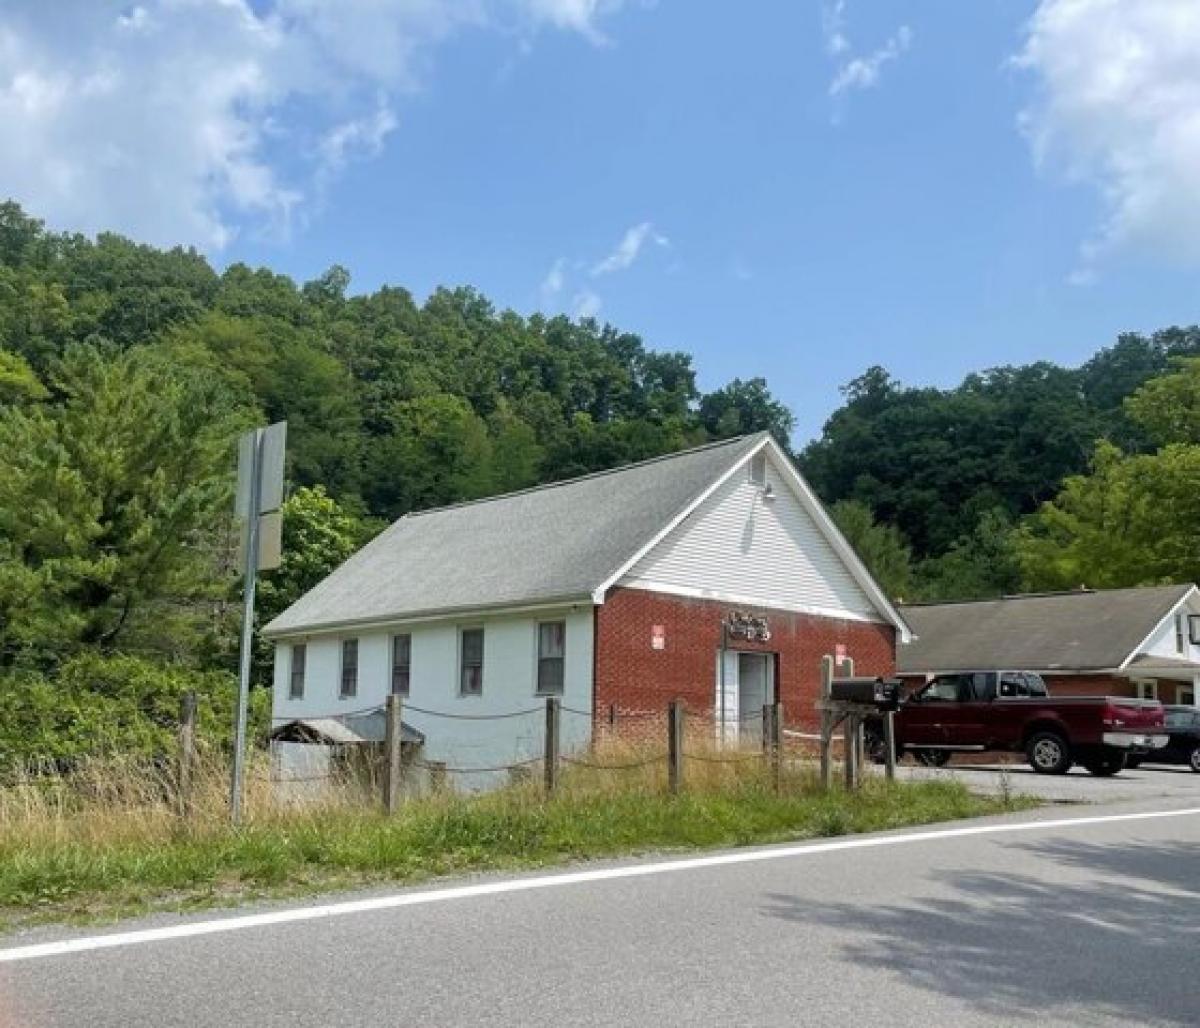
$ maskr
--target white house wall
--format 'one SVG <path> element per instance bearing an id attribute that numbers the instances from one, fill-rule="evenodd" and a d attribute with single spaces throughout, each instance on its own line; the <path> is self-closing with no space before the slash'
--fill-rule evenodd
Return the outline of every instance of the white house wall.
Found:
<path id="1" fill-rule="evenodd" d="M 391 681 L 391 637 L 398 631 L 412 635 L 410 689 L 403 711 L 404 722 L 424 734 L 426 741 L 419 758 L 458 767 L 493 767 L 541 757 L 544 744 L 544 697 L 536 693 L 537 624 L 544 621 L 563 620 L 566 626 L 563 708 L 588 712 L 592 710 L 593 613 L 590 607 L 516 617 L 496 616 L 459 622 L 428 622 L 395 628 L 282 640 L 276 646 L 273 705 L 275 723 L 301 718 L 334 717 L 385 704 Z M 459 690 L 459 630 L 477 627 L 484 628 L 483 695 L 463 697 Z M 341 641 L 349 637 L 359 639 L 359 665 L 357 695 L 339 699 Z M 591 717 L 563 710 L 561 736 L 563 749 L 579 749 L 590 742 Z M 292 643 L 304 641 L 307 646 L 304 698 L 295 701 L 288 696 Z M 467 790 L 496 783 L 498 775 L 450 774 L 449 781 Z M 456 718 L 438 717 L 423 711 L 453 714 Z M 520 717 L 490 718 L 530 710 Z"/>
<path id="2" fill-rule="evenodd" d="M 1140 651 L 1156 656 L 1200 662 L 1200 645 L 1191 644 L 1189 637 L 1189 627 L 1186 620 L 1188 615 L 1200 615 L 1200 600 L 1192 597 L 1177 612 L 1183 614 L 1185 619 L 1183 627 L 1184 640 L 1182 652 L 1177 648 L 1175 622 L 1174 616 L 1167 619 L 1158 629 L 1151 640 Z"/>
<path id="3" fill-rule="evenodd" d="M 750 481 L 748 466 L 739 469 L 691 515 L 630 570 L 622 585 L 855 619 L 883 620 L 874 606 L 778 470 L 769 462 L 766 479 L 775 498 L 764 500 L 763 489 Z"/>

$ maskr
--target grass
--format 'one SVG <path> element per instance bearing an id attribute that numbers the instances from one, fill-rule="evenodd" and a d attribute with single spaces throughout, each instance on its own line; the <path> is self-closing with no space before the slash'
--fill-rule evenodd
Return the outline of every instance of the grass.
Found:
<path id="1" fill-rule="evenodd" d="M 477 796 L 446 794 L 410 799 L 390 818 L 354 784 L 333 789 L 318 803 L 299 807 L 278 802 L 260 766 L 250 782 L 246 824 L 236 831 L 227 825 L 222 768 L 215 764 L 199 775 L 193 816 L 184 822 L 173 808 L 169 782 L 153 769 L 131 765 L 84 769 L 68 781 L 31 779 L 0 789 L 0 931 L 39 922 L 95 920 L 160 909 L 191 909 L 246 900 L 384 883 L 409 883 L 433 877 L 488 870 L 532 868 L 615 855 L 766 843 L 873 831 L 1021 809 L 1033 803 L 1019 796 L 979 797 L 951 780 L 891 784 L 874 777 L 857 793 L 821 792 L 810 769 L 788 770 L 777 793 L 757 760 L 726 764 L 690 763 L 684 792 L 675 797 L 666 790 L 662 765 L 623 773 L 573 767 L 555 796 L 547 800 L 534 780 Z"/>

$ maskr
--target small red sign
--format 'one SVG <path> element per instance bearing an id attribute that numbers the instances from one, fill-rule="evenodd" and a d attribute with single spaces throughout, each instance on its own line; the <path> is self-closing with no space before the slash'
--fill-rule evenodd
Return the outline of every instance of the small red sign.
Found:
<path id="1" fill-rule="evenodd" d="M 665 649 L 665 627 L 661 624 L 652 626 L 651 635 L 651 647 L 655 650 L 661 650 Z"/>

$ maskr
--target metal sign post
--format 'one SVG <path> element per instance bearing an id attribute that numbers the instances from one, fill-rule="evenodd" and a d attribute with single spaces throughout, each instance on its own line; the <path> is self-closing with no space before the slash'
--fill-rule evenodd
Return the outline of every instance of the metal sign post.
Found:
<path id="1" fill-rule="evenodd" d="M 249 689 L 253 647 L 254 607 L 257 571 L 278 567 L 280 556 L 278 537 L 281 519 L 270 515 L 282 505 L 283 465 L 286 422 L 280 422 L 263 429 L 255 429 L 244 434 L 239 441 L 238 487 L 235 502 L 235 516 L 244 518 L 243 547 L 244 598 L 240 650 L 239 685 L 234 728 L 234 750 L 230 800 L 231 821 L 235 826 L 241 821 Z M 266 548 L 262 545 L 264 528 L 271 536 Z"/>

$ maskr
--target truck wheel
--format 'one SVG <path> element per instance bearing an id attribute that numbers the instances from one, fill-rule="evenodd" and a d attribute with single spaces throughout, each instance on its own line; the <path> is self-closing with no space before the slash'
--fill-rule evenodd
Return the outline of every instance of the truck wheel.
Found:
<path id="1" fill-rule="evenodd" d="M 914 756 L 918 763 L 928 767 L 943 767 L 949 762 L 951 755 L 950 751 L 927 749 L 919 749 L 914 751 Z"/>
<path id="2" fill-rule="evenodd" d="M 1035 772 L 1042 774 L 1066 774 L 1073 764 L 1066 740 L 1058 733 L 1051 731 L 1039 731 L 1030 737 L 1026 746 L 1026 754 L 1028 762 Z"/>
<path id="3" fill-rule="evenodd" d="M 1086 769 L 1093 775 L 1099 777 L 1110 777 L 1118 773 L 1127 765 L 1124 754 L 1117 755 L 1104 757 L 1085 765 Z"/>
<path id="4" fill-rule="evenodd" d="M 1192 751 L 1189 758 L 1189 766 L 1193 772 L 1200 773 L 1200 745 L 1197 745 Z"/>

